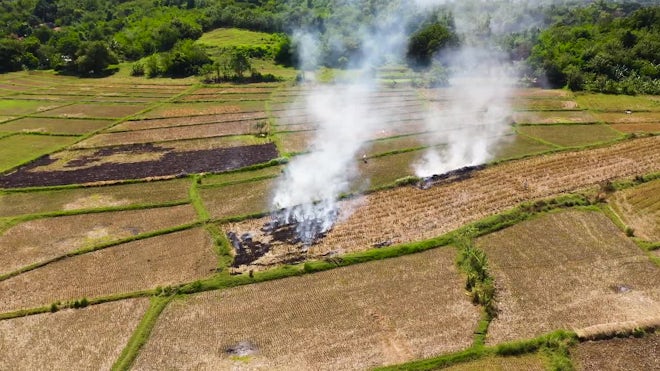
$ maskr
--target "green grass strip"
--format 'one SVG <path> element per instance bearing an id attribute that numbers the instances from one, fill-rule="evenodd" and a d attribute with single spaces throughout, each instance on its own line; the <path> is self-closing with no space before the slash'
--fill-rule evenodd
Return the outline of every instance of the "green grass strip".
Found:
<path id="1" fill-rule="evenodd" d="M 198 220 L 204 222 L 208 221 L 211 217 L 202 200 L 198 190 L 198 185 L 201 181 L 201 176 L 194 176 L 192 180 L 191 185 L 189 189 L 189 196 L 191 203 L 195 210 L 198 216 Z"/>
<path id="2" fill-rule="evenodd" d="M 145 345 L 160 315 L 173 297 L 153 297 L 149 307 L 141 321 L 133 333 L 125 347 L 112 367 L 112 371 L 128 370 L 131 366 L 139 354 L 140 349 Z"/>
<path id="3" fill-rule="evenodd" d="M 218 269 L 221 270 L 231 265 L 233 258 L 231 254 L 231 250 L 230 243 L 226 236 L 220 229 L 216 224 L 210 223 L 205 225 L 205 228 L 212 237 L 214 242 L 215 251 L 218 257 Z"/>

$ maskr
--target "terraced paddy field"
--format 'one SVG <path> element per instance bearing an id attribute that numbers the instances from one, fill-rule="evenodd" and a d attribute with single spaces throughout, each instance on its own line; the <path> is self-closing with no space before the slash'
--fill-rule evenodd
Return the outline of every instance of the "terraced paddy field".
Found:
<path id="1" fill-rule="evenodd" d="M 309 276 L 292 278 L 192 296 L 172 302 L 164 312 L 155 327 L 151 338 L 136 361 L 134 369 L 227 369 L 236 368 L 263 369 L 362 369 L 379 365 L 396 363 L 445 352 L 457 351 L 470 346 L 474 329 L 479 318 L 479 310 L 471 304 L 463 294 L 462 278 L 453 265 L 454 251 L 449 247 L 398 259 L 367 263 L 358 266 L 338 269 Z M 242 343 L 246 349 L 245 354 L 230 349 L 240 349 Z"/>
<path id="2" fill-rule="evenodd" d="M 56 369 L 110 369 L 149 306 L 149 300 L 145 298 L 131 299 L 98 305 L 77 310 L 65 310 L 55 313 L 42 314 L 8 320 L 0 321 L 0 368 L 15 370 Z"/>
<path id="3" fill-rule="evenodd" d="M 491 270 L 498 287 L 498 316 L 491 324 L 488 331 L 488 343 L 497 343 L 523 338 L 532 338 L 556 329 L 578 329 L 604 323 L 613 323 L 657 318 L 660 311 L 660 290 L 655 283 L 660 275 L 660 268 L 649 261 L 643 251 L 631 241 L 603 214 L 595 212 L 572 211 L 547 215 L 486 236 L 478 240 L 478 245 L 482 247 L 488 256 Z"/>
<path id="4" fill-rule="evenodd" d="M 489 157 L 495 162 L 421 184 L 407 178 L 427 148 L 447 149 L 446 120 L 472 127 L 475 112 L 447 112 L 459 97 L 449 89 L 415 89 L 402 82 L 393 88 L 388 83 L 362 100 L 378 129 L 354 158 L 357 172 L 333 229 L 305 252 L 298 243 L 272 241 L 263 230 L 273 191 L 294 155 L 304 156 L 319 138 L 322 115 L 306 106 L 306 98 L 314 89 L 289 83 L 203 85 L 193 80 L 146 79 L 123 76 L 92 80 L 21 72 L 0 77 L 0 141 L 9 153 L 0 159 L 0 236 L 0 369 L 163 369 L 176 368 L 219 369 L 362 369 L 435 357 L 455 369 L 548 369 L 558 357 L 578 368 L 604 369 L 598 360 L 619 354 L 603 345 L 612 340 L 611 328 L 646 327 L 637 349 L 622 338 L 620 359 L 641 369 L 657 369 L 658 356 L 641 357 L 654 352 L 659 296 L 657 254 L 657 174 L 660 170 L 660 145 L 655 127 L 660 118 L 655 97 L 615 97 L 572 93 L 561 90 L 517 89 L 511 96 L 512 116 Z M 466 273 L 458 268 L 450 233 L 476 221 L 480 231 L 511 210 L 523 210 L 507 229 L 479 237 L 475 242 L 486 252 L 499 312 L 489 323 L 483 305 L 473 304 L 466 290 Z M 561 328 L 607 338 L 594 350 L 584 336 L 566 345 L 536 337 Z M 229 232 L 270 247 L 247 262 L 239 263 Z M 546 209 L 568 207 L 574 202 L 593 205 L 549 214 Z M 524 349 L 512 357 L 498 347 Z M 633 230 L 633 239 L 621 232 L 627 226 Z M 563 346 L 569 347 L 571 359 L 562 353 Z M 509 339 L 527 346 L 506 345 Z"/>
<path id="5" fill-rule="evenodd" d="M 642 338 L 618 338 L 601 341 L 592 341 L 579 344 L 573 352 L 577 370 L 612 370 L 652 370 L 660 368 L 660 359 L 657 358 L 660 353 L 660 334 L 656 333 L 652 333 Z"/>

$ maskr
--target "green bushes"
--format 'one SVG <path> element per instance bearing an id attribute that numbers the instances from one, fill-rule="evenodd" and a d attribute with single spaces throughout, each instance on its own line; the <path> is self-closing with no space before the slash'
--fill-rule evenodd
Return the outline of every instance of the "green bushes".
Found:
<path id="1" fill-rule="evenodd" d="M 497 309 L 495 299 L 495 287 L 494 282 L 488 271 L 488 260 L 484 251 L 473 244 L 471 237 L 475 232 L 468 230 L 463 233 L 457 235 L 454 239 L 454 244 L 458 250 L 457 266 L 467 275 L 465 288 L 470 294 L 473 303 L 483 306 L 486 313 L 491 319 L 497 316 Z"/>

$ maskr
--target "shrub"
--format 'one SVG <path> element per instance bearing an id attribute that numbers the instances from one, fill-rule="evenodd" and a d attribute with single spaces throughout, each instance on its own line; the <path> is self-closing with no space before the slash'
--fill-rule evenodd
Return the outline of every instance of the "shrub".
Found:
<path id="1" fill-rule="evenodd" d="M 136 62 L 132 64 L 131 69 L 131 76 L 144 76 L 145 74 L 145 68 L 143 64 L 139 62 Z"/>

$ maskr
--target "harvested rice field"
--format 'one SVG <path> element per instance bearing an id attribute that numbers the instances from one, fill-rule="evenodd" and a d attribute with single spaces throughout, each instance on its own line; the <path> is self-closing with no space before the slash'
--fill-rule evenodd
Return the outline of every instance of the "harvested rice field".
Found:
<path id="1" fill-rule="evenodd" d="M 199 190 L 200 196 L 206 208 L 213 218 L 224 218 L 242 216 L 252 214 L 268 212 L 271 193 L 277 179 L 264 179 L 242 183 L 226 185 L 219 187 L 215 187 L 203 188 Z"/>
<path id="2" fill-rule="evenodd" d="M 138 370 L 187 369 L 227 369 L 238 368 L 261 369 L 325 369 L 329 370 L 360 369 L 410 360 L 464 349 L 470 346 L 474 329 L 479 318 L 479 308 L 472 305 L 463 293 L 463 279 L 453 264 L 455 251 L 449 247 L 395 259 L 368 263 L 302 277 L 297 277 L 196 295 L 172 302 L 164 311 L 134 366 Z"/>
<path id="3" fill-rule="evenodd" d="M 617 338 L 599 341 L 592 341 L 581 343 L 571 352 L 576 366 L 576 370 L 585 371 L 604 371 L 627 370 L 656 370 L 660 369 L 660 333 L 652 333 L 640 338 Z"/>
<path id="4" fill-rule="evenodd" d="M 73 136 L 53 136 L 37 135 L 19 134 L 0 138 L 0 173 L 32 160 L 40 156 L 76 142 L 80 138 Z"/>
<path id="5" fill-rule="evenodd" d="M 82 188 L 51 190 L 36 192 L 21 192 L 0 194 L 0 217 L 11 217 L 29 214 L 54 213 L 66 211 L 113 208 L 124 208 L 137 205 L 151 205 L 178 202 L 188 202 L 188 189 L 191 183 L 186 179 L 178 179 L 176 180 L 151 182 L 144 184 L 130 184 Z"/>
<path id="6" fill-rule="evenodd" d="M 660 268 L 650 262 L 646 255 L 613 224 L 603 213 L 584 211 L 570 211 L 545 215 L 478 239 L 478 245 L 483 248 L 488 256 L 490 269 L 497 286 L 498 317 L 489 326 L 487 342 L 493 344 L 520 339 L 532 338 L 557 329 L 572 330 L 599 324 L 639 320 L 656 317 L 660 311 L 660 289 L 656 284 L 660 274 Z"/>
<path id="7" fill-rule="evenodd" d="M 32 132 L 58 134 L 83 134 L 102 129 L 110 125 L 113 121 L 107 120 L 68 119 L 40 118 L 28 117 L 0 125 L 0 131 L 25 132 Z"/>
<path id="8" fill-rule="evenodd" d="M 12 227 L 0 234 L 0 275 L 8 273 L 25 266 L 55 258 L 80 249 L 90 248 L 146 233 L 170 228 L 195 222 L 197 215 L 194 209 L 189 205 L 180 206 L 74 215 L 40 219 L 23 222 Z"/>
<path id="9" fill-rule="evenodd" d="M 660 122 L 656 123 L 638 123 L 620 124 L 616 124 L 610 125 L 611 128 L 618 131 L 623 133 L 642 134 L 647 133 L 651 133 L 655 134 L 660 133 Z"/>
<path id="10" fill-rule="evenodd" d="M 145 105 L 131 104 L 79 103 L 59 108 L 49 110 L 46 116 L 52 116 L 70 118 L 121 118 L 133 115 L 141 111 L 147 107 Z"/>
<path id="11" fill-rule="evenodd" d="M 56 313 L 48 313 L 0 321 L 0 369 L 6 370 L 73 369 L 110 369 L 149 306 L 149 299 L 141 298 L 114 302 L 73 310 L 63 310 Z"/>
<path id="12" fill-rule="evenodd" d="M 561 124 L 563 123 L 578 124 L 594 123 L 599 121 L 590 111 L 522 111 L 522 112 L 513 112 L 513 121 L 517 124 Z"/>
<path id="13" fill-rule="evenodd" d="M 610 203 L 619 216 L 628 226 L 632 227 L 635 235 L 648 241 L 660 242 L 660 180 L 656 180 L 621 192 L 616 192 L 611 198 Z"/>
<path id="14" fill-rule="evenodd" d="M 0 281 L 0 313 L 47 305 L 54 302 L 99 297 L 151 289 L 188 282 L 207 277 L 214 273 L 217 263 L 211 236 L 202 227 L 167 234 L 117 245 L 92 252 L 63 259 L 33 270 Z"/>
<path id="15" fill-rule="evenodd" d="M 518 128 L 519 133 L 562 147 L 576 147 L 604 142 L 614 141 L 623 135 L 606 125 L 564 125 L 542 126 L 535 126 L 523 126 Z"/>
<path id="16" fill-rule="evenodd" d="M 379 244 L 395 244 L 417 241 L 438 236 L 466 224 L 509 209 L 520 203 L 598 185 L 605 180 L 626 177 L 658 171 L 660 162 L 659 137 L 654 137 L 622 142 L 605 147 L 590 150 L 552 154 L 514 161 L 472 172 L 466 180 L 435 185 L 426 191 L 415 187 L 401 187 L 356 198 L 341 204 L 347 215 L 339 220 L 323 239 L 309 249 L 308 256 L 318 257 L 331 252 L 338 253 L 368 250 Z M 288 255 L 293 246 L 274 239 L 260 230 L 270 219 L 266 217 L 226 225 L 224 229 L 238 234 L 251 233 L 254 239 L 272 244 L 272 249 L 255 263 L 261 267 L 276 264 Z"/>
<path id="17" fill-rule="evenodd" d="M 547 362 L 541 355 L 532 354 L 532 355 L 501 357 L 489 357 L 478 360 L 451 366 L 442 369 L 444 370 L 455 371 L 473 371 L 477 370 L 484 371 L 503 371 L 514 370 L 537 371 L 542 371 L 547 370 Z"/>

